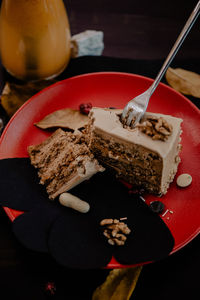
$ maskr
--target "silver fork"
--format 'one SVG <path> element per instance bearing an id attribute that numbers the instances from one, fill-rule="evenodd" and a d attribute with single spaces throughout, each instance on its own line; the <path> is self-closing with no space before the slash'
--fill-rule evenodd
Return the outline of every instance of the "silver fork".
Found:
<path id="1" fill-rule="evenodd" d="M 167 57 L 162 67 L 152 85 L 143 93 L 137 96 L 128 102 L 124 109 L 121 117 L 123 123 L 133 128 L 140 120 L 143 116 L 146 111 L 150 98 L 161 80 L 168 67 L 172 61 L 189 32 L 197 18 L 200 12 L 200 2 L 199 0 L 197 4 L 195 7 L 186 23 L 178 37 L 175 43 Z"/>

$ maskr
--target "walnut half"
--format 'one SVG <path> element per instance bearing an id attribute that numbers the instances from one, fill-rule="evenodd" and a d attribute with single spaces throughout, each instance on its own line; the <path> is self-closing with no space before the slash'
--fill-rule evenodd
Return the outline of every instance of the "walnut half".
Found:
<path id="1" fill-rule="evenodd" d="M 122 223 L 122 221 L 127 218 L 121 218 L 120 220 L 116 219 L 104 219 L 100 222 L 100 226 L 102 226 L 104 230 L 103 231 L 103 235 L 108 239 L 108 243 L 111 245 L 115 245 L 120 246 L 124 245 L 127 238 L 126 235 L 130 234 L 131 230 L 128 227 L 123 221 Z"/>

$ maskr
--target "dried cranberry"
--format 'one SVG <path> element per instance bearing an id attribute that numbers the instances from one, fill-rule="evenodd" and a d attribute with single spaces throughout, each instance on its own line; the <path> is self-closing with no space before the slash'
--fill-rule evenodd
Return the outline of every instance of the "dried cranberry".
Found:
<path id="1" fill-rule="evenodd" d="M 153 201 L 150 203 L 150 207 L 152 211 L 159 214 L 162 213 L 165 207 L 164 204 L 160 201 Z"/>
<path id="2" fill-rule="evenodd" d="M 48 282 L 45 287 L 45 291 L 48 296 L 54 296 L 56 291 L 56 286 L 54 282 Z"/>
<path id="3" fill-rule="evenodd" d="M 88 115 L 92 107 L 92 104 L 90 103 L 83 103 L 79 105 L 79 109 L 82 114 Z"/>

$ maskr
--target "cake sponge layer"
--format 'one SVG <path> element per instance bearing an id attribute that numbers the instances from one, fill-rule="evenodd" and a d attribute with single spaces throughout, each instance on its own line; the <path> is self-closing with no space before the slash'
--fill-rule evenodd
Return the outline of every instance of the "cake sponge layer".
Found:
<path id="1" fill-rule="evenodd" d="M 101 166 L 100 166 L 97 160 L 96 160 L 88 147 L 87 143 L 86 136 L 79 131 L 74 133 L 66 132 L 61 129 L 58 129 L 48 138 L 40 144 L 31 146 L 28 147 L 28 152 L 33 166 L 38 169 L 38 175 L 40 179 L 40 183 L 45 185 L 50 199 L 54 199 L 60 194 L 71 189 L 72 188 L 83 181 L 89 178 L 96 173 L 105 169 Z"/>

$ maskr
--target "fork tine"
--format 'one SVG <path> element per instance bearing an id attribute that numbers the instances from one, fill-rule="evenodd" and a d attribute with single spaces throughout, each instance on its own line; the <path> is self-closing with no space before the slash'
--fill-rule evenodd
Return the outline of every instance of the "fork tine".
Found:
<path id="1" fill-rule="evenodd" d="M 128 118 L 126 122 L 126 123 L 129 127 L 134 117 L 135 113 L 136 112 L 132 109 L 131 111 L 129 108 L 128 114 Z"/>
<path id="2" fill-rule="evenodd" d="M 138 112 L 135 119 L 134 123 L 132 124 L 132 128 L 134 128 L 137 123 L 139 123 L 140 120 L 142 116 L 141 113 Z"/>
<path id="3" fill-rule="evenodd" d="M 128 114 L 129 108 L 129 102 L 125 107 L 122 113 L 122 116 L 121 117 L 123 121 L 125 119 L 127 114 Z"/>

